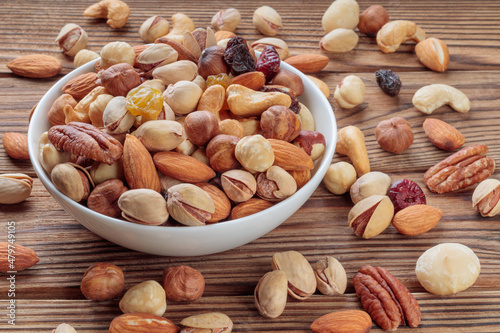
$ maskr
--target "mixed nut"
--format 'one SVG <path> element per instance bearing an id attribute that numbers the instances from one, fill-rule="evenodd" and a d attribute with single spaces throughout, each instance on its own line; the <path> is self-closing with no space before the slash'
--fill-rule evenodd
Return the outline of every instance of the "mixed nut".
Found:
<path id="1" fill-rule="evenodd" d="M 305 73 L 315 73 L 328 65 L 329 57 L 318 54 L 290 56 L 287 43 L 277 38 L 264 38 L 251 44 L 233 33 L 241 20 L 239 10 L 231 8 L 215 13 L 209 28 L 197 29 L 189 17 L 181 13 L 172 16 L 173 29 L 165 18 L 153 15 L 142 24 L 139 31 L 142 41 L 155 44 L 133 47 L 123 42 L 108 43 L 100 52 L 101 59 L 95 63 L 96 73 L 87 73 L 69 81 L 47 115 L 52 127 L 39 140 L 39 159 L 55 186 L 72 200 L 85 203 L 94 211 L 140 224 L 163 225 L 170 219 L 187 226 L 203 225 L 250 215 L 292 195 L 309 180 L 315 162 L 323 154 L 325 143 L 306 107 L 297 101 L 304 88 L 299 76 L 278 66 L 281 59 Z M 352 163 L 338 162 L 330 166 L 324 180 L 327 189 L 338 196 L 349 192 L 354 205 L 346 218 L 355 235 L 367 239 L 377 236 L 391 224 L 402 235 L 414 236 L 427 232 L 438 224 L 442 211 L 428 204 L 420 186 L 407 178 L 393 182 L 387 174 L 371 171 L 363 132 L 353 125 L 339 129 L 336 152 L 348 156 Z M 371 6 L 360 14 L 355 0 L 336 0 L 324 14 L 322 23 L 326 33 L 319 43 L 323 52 L 348 52 L 355 48 L 359 38 L 354 29 L 375 38 L 382 53 L 392 53 L 409 40 L 417 42 L 415 49 L 418 59 L 431 70 L 445 72 L 449 63 L 448 48 L 442 40 L 427 36 L 414 22 L 402 20 L 391 21 L 383 6 Z M 145 281 L 129 289 L 120 300 L 120 309 L 125 313 L 111 321 L 109 332 L 133 332 L 129 325 L 169 332 L 217 331 L 230 333 L 234 323 L 224 314 L 215 312 L 187 317 L 178 326 L 164 317 L 167 301 L 194 301 L 202 296 L 206 283 L 201 273 L 186 265 L 165 269 L 162 285 L 153 280 Z M 366 311 L 353 310 L 334 312 L 318 318 L 310 327 L 314 332 L 327 332 L 333 325 L 341 332 L 368 331 L 374 321 L 385 330 L 395 330 L 399 325 L 418 326 L 422 317 L 418 303 L 406 287 L 384 268 L 365 265 L 353 277 L 353 285 Z M 261 278 L 255 288 L 255 306 L 263 317 L 278 318 L 285 309 L 288 295 L 301 301 L 309 297 L 317 290 L 326 295 L 344 294 L 348 276 L 339 261 L 331 256 L 320 259 L 313 268 L 302 254 L 294 250 L 273 255 L 272 270 Z M 422 181 L 434 193 L 451 192 L 479 183 L 472 197 L 473 205 L 482 216 L 496 216 L 500 211 L 500 181 L 488 178 L 494 171 L 496 161 L 486 155 L 488 146 L 477 145 L 464 148 L 427 170 Z M 448 295 L 463 291 L 475 283 L 480 271 L 479 258 L 465 245 L 444 243 L 426 251 L 417 262 L 415 272 L 422 286 L 433 294 Z M 86 298 L 97 301 L 119 297 L 124 289 L 124 275 L 119 267 L 105 262 L 90 266 L 82 278 L 81 291 Z M 412 102 L 418 111 L 429 114 L 446 103 L 461 114 L 470 111 L 470 100 L 459 90 L 443 83 L 421 87 L 414 95 Z M 410 123 L 403 118 L 396 117 L 380 122 L 375 130 L 375 137 L 381 148 L 396 155 L 412 146 L 414 137 Z M 64 25 L 56 40 L 65 55 L 74 56 L 75 68 L 99 57 L 97 53 L 85 49 L 88 35 L 79 25 Z M 39 78 L 55 76 L 62 70 L 59 60 L 48 56 L 23 56 L 9 63 L 8 67 L 17 75 Z M 422 126 L 430 141 L 440 149 L 451 151 L 463 146 L 465 138 L 456 128 L 438 119 L 427 118 Z M 24 174 L 0 174 L 1 204 L 19 203 L 31 194 L 33 180 Z M 129 16 L 129 7 L 120 0 L 103 0 L 84 11 L 86 16 L 105 18 L 112 28 L 124 27 Z M 354 108 L 364 102 L 364 81 L 350 74 L 337 85 L 333 97 L 342 108 Z M 253 20 L 256 29 L 266 36 L 276 36 L 283 24 L 279 13 L 271 7 L 263 6 L 254 11 Z M 7 154 L 15 159 L 27 159 L 27 138 L 20 133 L 6 133 L 2 141 Z M 376 79 L 383 92 L 393 97 L 398 95 L 401 85 L 398 75 L 389 69 L 376 72 Z M 17 271 L 33 266 L 39 259 L 32 250 L 17 245 Z M 68 324 L 61 324 L 54 332 L 74 332 Z M 318 85 L 327 97 L 331 94 L 328 87 L 320 80 Z M 263 52 L 257 60 L 253 50 Z M 0 253 L 7 247 L 0 242 Z"/>

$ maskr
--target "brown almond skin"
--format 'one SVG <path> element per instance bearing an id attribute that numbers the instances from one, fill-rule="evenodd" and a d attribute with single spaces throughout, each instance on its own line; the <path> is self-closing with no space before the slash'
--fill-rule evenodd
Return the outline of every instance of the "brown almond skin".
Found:
<path id="1" fill-rule="evenodd" d="M 33 54 L 19 57 L 9 62 L 7 66 L 14 74 L 25 77 L 32 78 L 49 78 L 55 76 L 61 72 L 62 66 L 59 60 L 54 57 L 46 55 L 40 54 Z"/>
<path id="2" fill-rule="evenodd" d="M 416 236 L 424 233 L 435 227 L 439 221 L 442 215 L 441 210 L 432 206 L 420 204 L 406 207 L 395 214 L 392 223 L 395 228 L 399 233 L 410 236 Z"/>
<path id="3" fill-rule="evenodd" d="M 285 62 L 306 74 L 310 74 L 318 72 L 325 68 L 329 62 L 329 57 L 319 54 L 301 54 L 303 55 L 298 55 L 287 58 Z"/>
<path id="4" fill-rule="evenodd" d="M 208 183 L 195 183 L 194 185 L 198 186 L 208 193 L 211 198 L 213 199 L 215 207 L 215 211 L 207 222 L 208 223 L 212 223 L 217 222 L 224 219 L 228 217 L 231 211 L 231 203 L 226 194 L 221 190 L 217 187 Z"/>
<path id="5" fill-rule="evenodd" d="M 426 134 L 429 139 L 437 148 L 442 149 L 448 151 L 454 150 L 462 146 L 465 142 L 465 138 L 460 131 L 451 125 L 441 120 L 434 118 L 428 118 L 423 122 L 423 127 Z"/>
<path id="6" fill-rule="evenodd" d="M 230 219 L 232 220 L 240 218 L 251 215 L 266 209 L 274 205 L 273 203 L 263 199 L 256 198 L 252 198 L 235 206 L 232 210 L 230 215 Z"/>
<path id="7" fill-rule="evenodd" d="M 8 242 L 0 242 L 0 273 L 6 273 L 10 271 L 15 271 L 19 272 L 29 268 L 35 265 L 39 260 L 37 254 L 31 249 L 21 245 L 17 244 L 12 244 Z M 9 254 L 14 257 L 15 259 L 14 265 L 15 266 L 11 267 L 11 262 L 9 262 Z M 10 253 L 9 253 L 9 249 L 15 251 Z"/>
<path id="8" fill-rule="evenodd" d="M 153 157 L 154 162 L 159 171 L 168 176 L 184 182 L 192 183 L 201 182 L 205 182 L 215 177 L 215 171 L 204 163 L 193 157 L 172 151 L 158 152 Z"/>
<path id="9" fill-rule="evenodd" d="M 22 160 L 29 159 L 27 136 L 23 134 L 19 133 L 11 132 L 6 132 L 3 137 L 3 145 L 6 152 L 9 156 L 15 159 Z"/>
<path id="10" fill-rule="evenodd" d="M 326 314 L 315 320 L 311 325 L 311 330 L 318 333 L 366 333 L 370 332 L 372 325 L 372 321 L 370 315 L 364 311 L 356 310 L 347 310 L 343 311 L 339 311 Z"/>
<path id="11" fill-rule="evenodd" d="M 156 170 L 155 165 L 148 150 L 144 146 L 139 139 L 134 136 L 127 134 L 123 148 L 123 164 L 125 177 L 130 189 L 135 189 L 144 188 L 153 190 L 160 193 L 161 189 L 161 185 L 158 174 Z"/>
<path id="12" fill-rule="evenodd" d="M 256 91 L 263 87 L 265 84 L 265 77 L 263 73 L 258 71 L 254 71 L 252 72 L 248 72 L 237 76 L 232 79 L 232 84 L 239 84 L 244 86 L 250 89 L 256 90 Z"/>

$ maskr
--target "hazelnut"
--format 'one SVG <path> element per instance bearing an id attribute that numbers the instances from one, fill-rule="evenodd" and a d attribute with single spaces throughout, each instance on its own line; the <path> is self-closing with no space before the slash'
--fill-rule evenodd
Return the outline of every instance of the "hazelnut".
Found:
<path id="1" fill-rule="evenodd" d="M 80 287 L 82 294 L 88 299 L 98 301 L 103 301 L 112 299 L 120 295 L 124 288 L 124 276 L 122 270 L 116 265 L 108 263 L 98 263 L 91 266 L 85 271 Z"/>
<path id="2" fill-rule="evenodd" d="M 217 172 L 224 172 L 229 170 L 236 169 L 240 168 L 241 166 L 235 156 L 235 147 L 239 140 L 238 136 L 231 135 L 219 134 L 210 141 L 206 147 L 206 153 L 210 161 L 210 166 Z"/>
<path id="3" fill-rule="evenodd" d="M 111 66 L 105 70 L 100 74 L 100 79 L 104 87 L 111 95 L 116 96 L 126 96 L 129 91 L 134 88 L 141 84 L 141 80 L 139 75 L 132 66 L 126 63 L 121 63 Z"/>
<path id="4" fill-rule="evenodd" d="M 324 184 L 331 193 L 338 195 L 342 195 L 346 193 L 350 189 L 352 185 L 356 180 L 356 171 L 352 164 L 345 162 L 341 161 L 330 165 L 328 168 L 323 180 Z"/>
<path id="5" fill-rule="evenodd" d="M 400 117 L 394 117 L 390 119 L 382 121 L 378 124 L 375 130 L 375 137 L 382 149 L 395 154 L 398 154 L 410 147 L 414 140 L 414 136 L 410 124 L 404 119 Z"/>
<path id="6" fill-rule="evenodd" d="M 272 106 L 262 113 L 260 121 L 260 126 L 262 134 L 266 139 L 272 138 L 282 140 L 289 142 L 293 141 L 299 134 L 301 127 L 300 121 L 294 112 L 284 106 L 276 105 Z"/>
<path id="7" fill-rule="evenodd" d="M 217 117 L 212 113 L 208 111 L 195 111 L 188 114 L 185 118 L 184 123 L 184 127 L 188 140 L 195 145 L 199 146 L 203 146 L 213 138 L 219 131 L 219 127 Z"/>
<path id="8" fill-rule="evenodd" d="M 276 75 L 273 79 L 273 84 L 278 85 L 284 86 L 288 88 L 293 92 L 295 96 L 301 96 L 304 91 L 304 87 L 301 77 L 296 74 L 288 70 L 284 69 L 280 69 Z"/>
<path id="9" fill-rule="evenodd" d="M 372 5 L 366 9 L 360 14 L 359 19 L 358 28 L 360 32 L 365 34 L 373 38 L 381 28 L 389 21 L 389 17 L 388 13 L 384 7 L 379 5 Z"/>
<path id="10" fill-rule="evenodd" d="M 118 200 L 121 195 L 128 189 L 123 183 L 120 179 L 110 179 L 96 186 L 89 196 L 87 203 L 88 208 L 95 211 L 107 216 L 114 217 L 119 217 L 121 214 L 121 210 L 118 206 Z"/>
<path id="11" fill-rule="evenodd" d="M 225 49 L 219 46 L 212 46 L 202 50 L 198 65 L 198 74 L 202 76 L 205 80 L 209 75 L 216 75 L 222 73 L 229 73 L 229 68 L 224 59 Z"/>
<path id="12" fill-rule="evenodd" d="M 165 291 L 159 283 L 153 280 L 148 280 L 134 286 L 128 290 L 122 298 L 119 303 L 120 310 L 124 313 L 147 313 L 159 316 L 164 314 L 167 307 Z"/>
<path id="13" fill-rule="evenodd" d="M 314 161 L 320 158 L 323 154 L 325 149 L 326 141 L 324 137 L 320 132 L 314 131 L 305 130 L 301 130 L 298 135 L 292 143 L 305 151 L 311 158 Z"/>
<path id="14" fill-rule="evenodd" d="M 188 266 L 179 265 L 179 266 L 171 267 L 165 270 L 163 276 L 163 284 L 167 299 L 174 301 L 193 301 L 199 299 L 203 294 L 205 287 L 205 281 L 203 275 L 195 269 Z"/>

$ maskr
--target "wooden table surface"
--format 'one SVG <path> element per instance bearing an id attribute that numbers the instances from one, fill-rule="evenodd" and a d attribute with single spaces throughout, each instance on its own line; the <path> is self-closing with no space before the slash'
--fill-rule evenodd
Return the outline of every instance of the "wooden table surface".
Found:
<path id="1" fill-rule="evenodd" d="M 135 252 L 113 244 L 88 231 L 61 208 L 36 178 L 31 197 L 18 205 L 0 205 L 0 241 L 7 241 L 7 221 L 15 221 L 17 243 L 34 249 L 41 259 L 37 265 L 16 275 L 15 297 L 8 296 L 9 285 L 4 274 L 0 278 L 0 331 L 49 332 L 62 322 L 70 323 L 80 332 L 107 332 L 111 320 L 121 314 L 117 300 L 100 302 L 86 300 L 78 288 L 85 269 L 96 262 L 111 262 L 121 267 L 125 274 L 126 289 L 140 282 L 151 279 L 160 281 L 164 268 L 182 264 L 197 268 L 206 278 L 206 289 L 202 298 L 192 303 L 169 302 L 165 316 L 178 324 L 185 316 L 216 310 L 225 313 L 233 319 L 235 332 L 307 332 L 311 323 L 322 314 L 345 309 L 362 309 L 350 279 L 363 264 L 386 267 L 414 294 L 422 310 L 422 322 L 418 329 L 399 327 L 398 332 L 500 332 L 500 216 L 482 219 L 471 206 L 472 188 L 445 195 L 431 194 L 423 183 L 423 174 L 430 167 L 451 154 L 434 147 L 426 137 L 421 124 L 427 117 L 412 106 L 411 99 L 417 88 L 432 83 L 450 84 L 462 90 L 471 100 L 471 111 L 462 115 L 445 106 L 439 109 L 431 116 L 449 122 L 465 135 L 466 145 L 485 144 L 489 147 L 488 155 L 500 162 L 500 144 L 498 137 L 500 126 L 500 24 L 500 5 L 497 0 L 470 1 L 398 0 L 378 2 L 359 0 L 361 11 L 373 4 L 385 5 L 392 19 L 412 19 L 430 35 L 447 42 L 451 56 L 449 69 L 444 73 L 431 72 L 418 62 L 412 42 L 402 46 L 394 55 L 380 52 L 374 39 L 362 35 L 355 50 L 342 54 L 331 54 L 329 66 L 315 76 L 325 81 L 332 91 L 343 76 L 354 73 L 362 78 L 366 86 L 365 103 L 353 109 L 341 109 L 330 95 L 339 128 L 349 125 L 357 125 L 365 134 L 372 170 L 385 172 L 395 180 L 409 177 L 424 189 L 428 203 L 442 210 L 443 215 L 438 225 L 426 234 L 414 237 L 402 236 L 391 226 L 382 234 L 368 241 L 356 237 L 347 223 L 347 216 L 352 204 L 348 195 L 333 196 L 322 183 L 302 208 L 278 228 L 256 241 L 223 253 L 197 257 L 162 257 Z M 94 2 L 90 0 L 12 0 L 0 2 L 0 132 L 27 132 L 29 111 L 56 81 L 73 69 L 72 59 L 63 56 L 54 40 L 63 24 L 74 23 L 81 25 L 89 35 L 88 49 L 98 51 L 108 42 L 120 40 L 135 45 L 142 44 L 137 30 L 148 17 L 158 14 L 168 18 L 177 11 L 187 13 L 199 28 L 209 25 L 212 16 L 220 9 L 234 7 L 240 10 L 242 19 L 236 33 L 252 41 L 263 38 L 252 25 L 252 13 L 258 6 L 270 4 L 281 14 L 284 26 L 278 36 L 287 42 L 292 54 L 320 53 L 318 43 L 322 36 L 321 18 L 331 1 L 188 1 L 128 1 L 132 14 L 124 28 L 113 30 L 102 20 L 85 18 L 82 11 Z M 260 277 L 271 269 L 271 257 L 276 251 L 299 250 L 312 264 L 325 255 L 335 256 L 345 267 L 349 281 L 345 295 L 332 297 L 316 294 L 304 302 L 289 298 L 284 312 L 278 319 L 267 319 L 259 315 L 254 305 L 253 292 Z M 472 287 L 453 296 L 439 297 L 426 292 L 417 281 L 414 269 L 418 257 L 429 248 L 443 242 L 459 242 L 472 248 L 481 261 L 481 275 Z M 396 116 L 403 117 L 411 123 L 415 138 L 413 145 L 401 155 L 384 152 L 375 141 L 374 131 L 378 122 Z M 63 73 L 51 79 L 29 79 L 14 76 L 5 65 L 12 59 L 25 54 L 50 54 L 63 62 Z M 382 68 L 391 68 L 399 74 L 403 83 L 400 95 L 394 99 L 382 93 L 375 81 L 374 72 Z M 0 173 L 22 172 L 36 177 L 30 162 L 11 159 L 0 147 Z M 16 301 L 16 326 L 9 325 L 6 308 L 12 298 Z M 347 160 L 344 156 L 335 155 L 334 161 Z M 380 328 L 374 324 L 372 332 L 380 332 Z M 492 177 L 500 178 L 496 171 Z"/>

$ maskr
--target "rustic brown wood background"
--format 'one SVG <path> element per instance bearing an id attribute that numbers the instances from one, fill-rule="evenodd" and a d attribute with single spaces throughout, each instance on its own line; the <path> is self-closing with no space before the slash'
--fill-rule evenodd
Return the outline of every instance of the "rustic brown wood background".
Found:
<path id="1" fill-rule="evenodd" d="M 271 269 L 270 258 L 276 251 L 299 250 L 312 264 L 325 255 L 335 256 L 344 266 L 350 279 L 363 264 L 384 266 L 403 282 L 417 298 L 422 310 L 422 323 L 418 329 L 398 328 L 399 332 L 500 332 L 500 217 L 481 218 L 471 206 L 472 188 L 445 195 L 432 194 L 423 186 L 423 172 L 450 154 L 434 147 L 425 136 L 422 125 L 426 117 L 412 106 L 411 99 L 417 88 L 432 83 L 446 83 L 461 89 L 470 97 L 472 107 L 470 113 L 460 114 L 447 107 L 440 108 L 431 116 L 446 121 L 458 128 L 466 137 L 466 145 L 485 143 L 490 149 L 489 155 L 500 161 L 500 144 L 498 137 L 500 126 L 500 3 L 495 0 L 469 1 L 400 0 L 384 1 L 359 0 L 361 11 L 373 4 L 385 5 L 392 19 L 412 19 L 431 36 L 444 39 L 452 55 L 447 73 L 434 73 L 421 65 L 414 53 L 414 45 L 405 45 L 395 54 L 382 54 L 373 39 L 362 35 L 355 50 L 344 54 L 330 55 L 331 61 L 324 71 L 316 75 L 333 89 L 343 76 L 356 72 L 366 83 L 365 103 L 351 110 L 341 109 L 330 96 L 339 128 L 355 124 L 365 133 L 372 169 L 388 173 L 393 179 L 410 178 L 424 187 L 428 203 L 443 210 L 443 217 L 434 229 L 422 236 L 408 237 L 398 234 L 392 226 L 374 239 L 364 240 L 355 237 L 347 224 L 347 215 L 352 205 L 348 196 L 333 196 L 322 183 L 311 198 L 296 214 L 275 230 L 254 242 L 223 253 L 201 257 L 162 257 L 133 252 L 104 240 L 85 229 L 59 206 L 37 179 L 31 197 L 21 204 L 10 206 L 0 205 L 0 242 L 7 239 L 7 221 L 16 221 L 17 243 L 32 247 L 41 259 L 35 267 L 16 275 L 16 327 L 7 324 L 8 285 L 5 275 L 0 276 L 0 331 L 49 332 L 62 322 L 70 323 L 80 332 L 106 332 L 111 320 L 120 314 L 118 300 L 99 302 L 87 301 L 78 289 L 84 269 L 97 262 L 113 262 L 124 270 L 127 288 L 148 279 L 160 281 L 164 268 L 180 264 L 190 265 L 202 272 L 206 280 L 204 297 L 193 303 L 169 302 L 165 316 L 178 324 L 184 316 L 216 310 L 232 317 L 235 332 L 307 332 L 311 323 L 319 316 L 336 310 L 361 308 L 350 281 L 345 295 L 333 297 L 317 294 L 302 302 L 290 298 L 282 316 L 273 320 L 261 317 L 254 306 L 253 291 L 259 278 Z M 11 0 L 0 2 L 0 132 L 27 132 L 29 111 L 55 82 L 73 69 L 72 60 L 62 55 L 54 40 L 63 25 L 70 22 L 81 25 L 89 35 L 88 49 L 98 51 L 108 42 L 120 40 L 135 45 L 141 44 L 138 30 L 143 21 L 154 14 L 168 17 L 177 12 L 187 13 L 199 28 L 209 25 L 212 16 L 220 9 L 234 7 L 241 11 L 242 20 L 236 32 L 251 41 L 261 38 L 251 21 L 253 11 L 261 5 L 270 4 L 281 14 L 284 25 L 278 36 L 288 43 L 292 54 L 319 53 L 318 43 L 322 36 L 321 17 L 332 1 L 171 1 L 128 1 L 132 15 L 123 29 L 111 30 L 104 21 L 84 17 L 82 11 L 94 1 Z M 459 242 L 472 248 L 481 261 L 482 271 L 474 286 L 454 296 L 440 297 L 427 293 L 418 283 L 414 271 L 416 260 L 427 249 L 442 242 Z M 382 151 L 375 140 L 374 130 L 378 122 L 399 115 L 409 121 L 416 136 L 413 145 L 399 156 Z M 17 56 L 36 53 L 53 55 L 63 62 L 63 72 L 58 77 L 39 80 L 15 77 L 5 65 Z M 391 98 L 381 92 L 375 81 L 374 71 L 388 67 L 398 72 L 404 84 L 399 97 Z M 35 177 L 30 161 L 12 161 L 0 147 L 0 173 L 23 172 Z M 333 161 L 346 160 L 336 155 Z M 375 324 L 372 331 L 382 331 Z"/>

